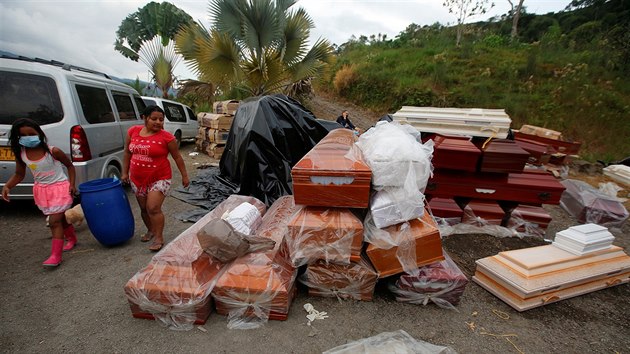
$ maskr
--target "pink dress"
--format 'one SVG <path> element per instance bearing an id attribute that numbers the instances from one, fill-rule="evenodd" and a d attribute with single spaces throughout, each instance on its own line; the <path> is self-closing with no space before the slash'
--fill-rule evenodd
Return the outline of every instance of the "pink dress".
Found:
<path id="1" fill-rule="evenodd" d="M 46 215 L 61 213 L 68 209 L 72 206 L 73 199 L 70 193 L 70 183 L 63 169 L 63 164 L 52 156 L 52 145 L 49 150 L 40 160 L 29 160 L 23 147 L 21 153 L 22 160 L 31 171 L 34 177 L 33 195 L 35 203 L 39 208 Z"/>

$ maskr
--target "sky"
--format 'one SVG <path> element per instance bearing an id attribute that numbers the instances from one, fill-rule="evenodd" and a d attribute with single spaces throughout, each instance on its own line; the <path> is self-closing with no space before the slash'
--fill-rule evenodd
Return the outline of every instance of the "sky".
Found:
<path id="1" fill-rule="evenodd" d="M 127 0 L 123 1 L 105 0 L 0 0 L 0 49 L 24 56 L 51 59 L 96 70 L 118 77 L 149 81 L 148 68 L 141 62 L 134 62 L 114 50 L 115 33 L 123 19 L 147 4 L 150 0 Z M 445 24 L 454 24 L 457 20 L 442 4 L 441 0 L 300 0 L 294 6 L 302 6 L 313 20 L 316 27 L 311 32 L 312 42 L 321 37 L 337 45 L 347 42 L 352 36 L 385 34 L 392 40 L 410 24 L 429 25 L 438 22 Z M 207 28 L 211 27 L 208 11 L 209 0 L 172 0 L 173 4 L 186 12 Z M 541 14 L 563 10 L 571 0 L 524 0 L 527 12 Z M 495 5 L 486 15 L 469 18 L 466 22 L 474 22 L 505 14 L 510 8 L 508 0 L 494 0 Z M 196 78 L 182 60 L 175 69 L 175 74 L 178 79 Z"/>

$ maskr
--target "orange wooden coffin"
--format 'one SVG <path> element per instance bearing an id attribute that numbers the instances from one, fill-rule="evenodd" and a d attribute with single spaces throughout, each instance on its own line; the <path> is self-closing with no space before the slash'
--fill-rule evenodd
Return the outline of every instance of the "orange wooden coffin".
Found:
<path id="1" fill-rule="evenodd" d="M 295 267 L 320 260 L 337 263 L 348 264 L 352 261 L 359 261 L 363 242 L 363 223 L 349 209 L 341 208 L 306 207 L 300 206 L 288 225 L 288 236 L 287 240 L 292 262 Z"/>
<path id="2" fill-rule="evenodd" d="M 332 131 L 310 150 L 292 169 L 293 190 L 296 204 L 315 206 L 346 207 L 351 208 L 364 208 L 368 207 L 371 177 L 371 170 L 362 159 L 356 161 L 344 157 L 348 152 L 354 143 L 356 139 L 352 130 L 341 128 Z"/>
<path id="3" fill-rule="evenodd" d="M 480 159 L 479 168 L 479 172 L 508 173 L 517 173 L 522 172 L 530 156 L 530 154 L 513 141 L 504 139 L 495 139 L 497 140 L 492 140 L 482 147 L 483 152 Z"/>
<path id="4" fill-rule="evenodd" d="M 371 301 L 378 278 L 378 274 L 367 260 L 362 258 L 357 262 L 353 262 L 349 265 L 345 264 L 327 263 L 323 261 L 318 261 L 308 265 L 306 271 L 300 278 L 301 282 L 308 286 L 308 292 L 310 296 L 333 297 L 366 301 Z"/>
<path id="5" fill-rule="evenodd" d="M 496 225 L 501 226 L 504 218 L 505 218 L 505 212 L 496 201 L 482 200 L 473 200 L 468 203 L 464 209 L 462 219 L 462 223 L 470 224 L 475 226 Z"/>
<path id="6" fill-rule="evenodd" d="M 265 251 L 249 253 L 233 261 L 219 278 L 212 292 L 219 313 L 224 314 L 234 313 L 246 317 L 269 316 L 270 319 L 285 319 L 294 295 L 295 281 L 298 272 L 291 263 L 286 241 L 287 224 L 294 213 L 295 206 L 293 196 L 284 196 L 276 200 L 264 216 L 256 235 L 273 239 L 277 243 L 273 249 Z"/>
<path id="7" fill-rule="evenodd" d="M 531 172 L 527 169 L 520 173 L 501 174 L 495 173 L 474 173 L 440 170 L 435 171 L 426 188 L 426 194 L 432 197 L 441 197 L 445 198 L 462 197 L 490 200 L 512 201 L 525 204 L 559 204 L 561 195 L 565 188 L 550 173 Z"/>
<path id="8" fill-rule="evenodd" d="M 383 230 L 389 233 L 409 232 L 410 239 L 415 245 L 415 267 L 443 260 L 442 245 L 439 231 L 435 222 L 429 213 L 426 211 L 421 219 L 415 219 L 408 222 L 409 228 L 406 232 L 401 229 L 405 223 L 391 226 L 384 229 Z M 366 252 L 372 264 L 379 274 L 379 278 L 382 278 L 403 272 L 404 268 L 399 259 L 398 252 L 400 245 L 385 249 L 379 248 L 371 244 L 367 245 Z M 408 257 L 414 255 L 401 249 L 401 257 Z M 393 239 L 404 239 L 408 237 L 393 237 Z"/>
<path id="9" fill-rule="evenodd" d="M 170 326 L 181 327 L 204 323 L 211 311 L 212 300 L 210 294 L 215 283 L 225 265 L 215 261 L 201 249 L 197 240 L 196 233 L 211 220 L 218 218 L 226 212 L 245 202 L 255 205 L 263 215 L 266 210 L 265 204 L 254 198 L 236 195 L 232 195 L 190 227 L 183 232 L 154 256 L 148 266 L 139 271 L 126 283 L 124 290 L 134 317 L 150 319 L 158 318 Z"/>
<path id="10" fill-rule="evenodd" d="M 436 135 L 433 139 L 435 143 L 433 157 L 431 161 L 434 167 L 440 169 L 447 169 L 468 171 L 472 172 L 476 171 L 478 161 L 481 155 L 481 151 L 471 142 L 469 138 L 458 136 L 450 136 Z"/>

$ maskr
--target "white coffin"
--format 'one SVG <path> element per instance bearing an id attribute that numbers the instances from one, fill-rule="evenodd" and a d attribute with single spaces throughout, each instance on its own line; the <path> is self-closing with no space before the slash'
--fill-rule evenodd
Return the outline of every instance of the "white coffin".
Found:
<path id="1" fill-rule="evenodd" d="M 503 109 L 458 108 L 444 108 L 404 106 L 401 109 L 392 115 L 393 119 L 401 123 L 409 124 L 421 132 L 430 133 L 465 135 L 484 137 L 506 138 L 512 121 Z"/>
<path id="2" fill-rule="evenodd" d="M 630 166 L 622 165 L 618 165 L 611 165 L 604 168 L 603 171 L 604 175 L 605 175 L 618 182 L 627 185 L 625 186 L 630 186 Z"/>
<path id="3" fill-rule="evenodd" d="M 611 247 L 615 237 L 610 233 L 606 227 L 591 223 L 572 227 L 557 233 L 552 245 L 579 256 L 606 249 Z"/>

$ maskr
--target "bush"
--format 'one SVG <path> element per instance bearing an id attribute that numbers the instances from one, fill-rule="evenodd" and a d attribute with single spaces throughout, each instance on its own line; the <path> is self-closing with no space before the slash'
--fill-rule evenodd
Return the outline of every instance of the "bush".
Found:
<path id="1" fill-rule="evenodd" d="M 354 65 L 348 65 L 341 67 L 336 73 L 333 81 L 333 85 L 336 92 L 337 93 L 342 95 L 350 89 L 355 84 L 357 80 L 357 76 Z"/>

